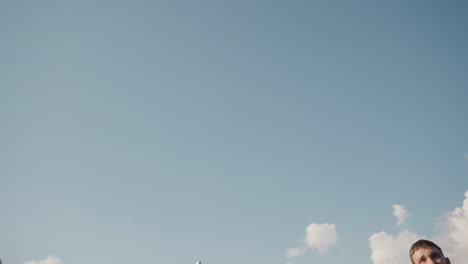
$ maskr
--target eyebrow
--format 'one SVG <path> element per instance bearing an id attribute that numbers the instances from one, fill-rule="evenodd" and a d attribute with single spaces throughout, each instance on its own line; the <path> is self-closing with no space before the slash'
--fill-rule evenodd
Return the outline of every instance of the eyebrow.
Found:
<path id="1" fill-rule="evenodd" d="M 416 259 L 415 263 L 419 263 L 426 257 L 422 256 L 418 259 Z"/>

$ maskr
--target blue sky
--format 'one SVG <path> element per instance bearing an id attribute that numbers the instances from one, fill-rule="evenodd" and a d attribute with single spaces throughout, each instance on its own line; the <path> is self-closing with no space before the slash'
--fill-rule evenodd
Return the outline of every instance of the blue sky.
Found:
<path id="1" fill-rule="evenodd" d="M 370 236 L 383 231 L 396 239 L 403 232 L 444 241 L 445 227 L 450 229 L 451 218 L 463 204 L 468 186 L 468 80 L 466 73 L 468 58 L 468 3 L 458 1 L 110 1 L 0 1 L 0 212 L 0 257 L 5 264 L 39 263 L 43 264 L 160 263 L 274 263 L 386 263 L 371 259 Z M 312 223 L 333 228 L 337 236 L 324 253 L 302 241 L 316 235 L 305 231 Z M 393 205 L 401 205 L 409 214 L 398 227 Z M 291 258 L 286 253 L 289 248 L 304 249 L 305 253 Z"/>

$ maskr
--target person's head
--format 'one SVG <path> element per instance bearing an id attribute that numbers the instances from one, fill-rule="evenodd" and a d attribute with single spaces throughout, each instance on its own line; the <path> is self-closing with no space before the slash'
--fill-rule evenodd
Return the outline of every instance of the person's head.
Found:
<path id="1" fill-rule="evenodd" d="M 413 264 L 450 264 L 450 260 L 444 256 L 441 248 L 437 245 L 431 241 L 427 240 L 419 240 L 413 244 L 410 250 L 410 258 Z"/>

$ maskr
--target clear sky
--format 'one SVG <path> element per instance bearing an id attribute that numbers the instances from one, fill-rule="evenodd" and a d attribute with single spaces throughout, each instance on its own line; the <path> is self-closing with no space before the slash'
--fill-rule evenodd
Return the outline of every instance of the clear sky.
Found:
<path id="1" fill-rule="evenodd" d="M 162 263 L 193 264 L 200 259 L 203 264 L 266 263 L 294 264 L 315 263 L 387 263 L 378 254 L 381 244 L 404 245 L 404 249 L 385 247 L 406 258 L 408 241 L 419 236 L 438 239 L 462 263 L 462 251 L 468 252 L 468 231 L 468 204 L 468 71 L 468 1 L 238 1 L 46 0 L 42 1 L 0 0 L 0 257 L 4 264 L 40 263 L 45 264 Z M 448 229 L 460 236 L 459 244 L 447 242 Z"/>

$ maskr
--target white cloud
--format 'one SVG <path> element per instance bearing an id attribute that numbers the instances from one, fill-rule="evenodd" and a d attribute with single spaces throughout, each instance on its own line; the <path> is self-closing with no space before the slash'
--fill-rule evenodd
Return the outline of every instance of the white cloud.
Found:
<path id="1" fill-rule="evenodd" d="M 468 258 L 468 190 L 465 194 L 465 198 L 462 207 L 457 207 L 451 212 L 445 215 L 445 217 L 441 224 L 442 228 L 441 233 L 437 238 L 436 236 L 436 241 L 440 241 L 440 245 L 444 252 L 444 254 L 452 260 L 452 263 L 461 263 L 465 262 Z"/>
<path id="2" fill-rule="evenodd" d="M 450 258 L 452 263 L 464 263 L 468 257 L 468 190 L 465 194 L 465 199 L 461 208 L 457 208 L 443 216 L 441 223 L 439 224 L 441 227 L 439 235 L 431 239 L 443 249 L 445 256 Z M 414 242 L 425 237 L 409 231 L 405 229 L 395 236 L 389 234 L 384 231 L 372 234 L 369 239 L 371 251 L 371 258 L 374 264 L 405 264 L 409 263 L 409 258 L 408 253 L 411 246 Z M 394 205 L 394 214 L 397 219 L 397 225 L 401 227 L 405 223 L 405 219 L 409 214 L 404 208 L 400 208 L 398 205 Z"/>
<path id="3" fill-rule="evenodd" d="M 468 162 L 468 153 L 464 154 L 465 161 L 466 159 Z"/>
<path id="4" fill-rule="evenodd" d="M 394 211 L 393 213 L 394 215 L 397 219 L 397 223 L 398 227 L 402 227 L 405 223 L 406 219 L 409 215 L 409 214 L 405 207 L 401 205 L 396 204 L 394 205 L 393 206 Z"/>
<path id="5" fill-rule="evenodd" d="M 321 255 L 327 253 L 329 247 L 335 245 L 337 241 L 338 236 L 334 224 L 318 224 L 312 223 L 307 227 L 306 231 L 307 235 L 305 241 L 306 245 L 310 248 L 318 250 Z"/>
<path id="6" fill-rule="evenodd" d="M 311 223 L 306 229 L 306 237 L 304 240 L 304 246 L 299 248 L 289 248 L 286 252 L 287 256 L 291 258 L 304 254 L 308 249 L 317 250 L 319 254 L 323 255 L 327 253 L 329 248 L 337 243 L 338 236 L 336 231 L 335 224 L 321 224 Z"/>
<path id="7" fill-rule="evenodd" d="M 25 264 L 63 264 L 62 260 L 60 258 L 53 256 L 49 256 L 44 260 L 38 261 L 34 260 L 23 263 Z"/>
<path id="8" fill-rule="evenodd" d="M 369 239 L 371 251 L 371 259 L 374 264 L 407 264 L 409 261 L 408 253 L 410 248 L 413 243 L 419 239 L 424 238 L 420 236 L 407 230 L 404 230 L 396 236 L 390 235 L 383 231 L 381 232 L 372 234 Z"/>

